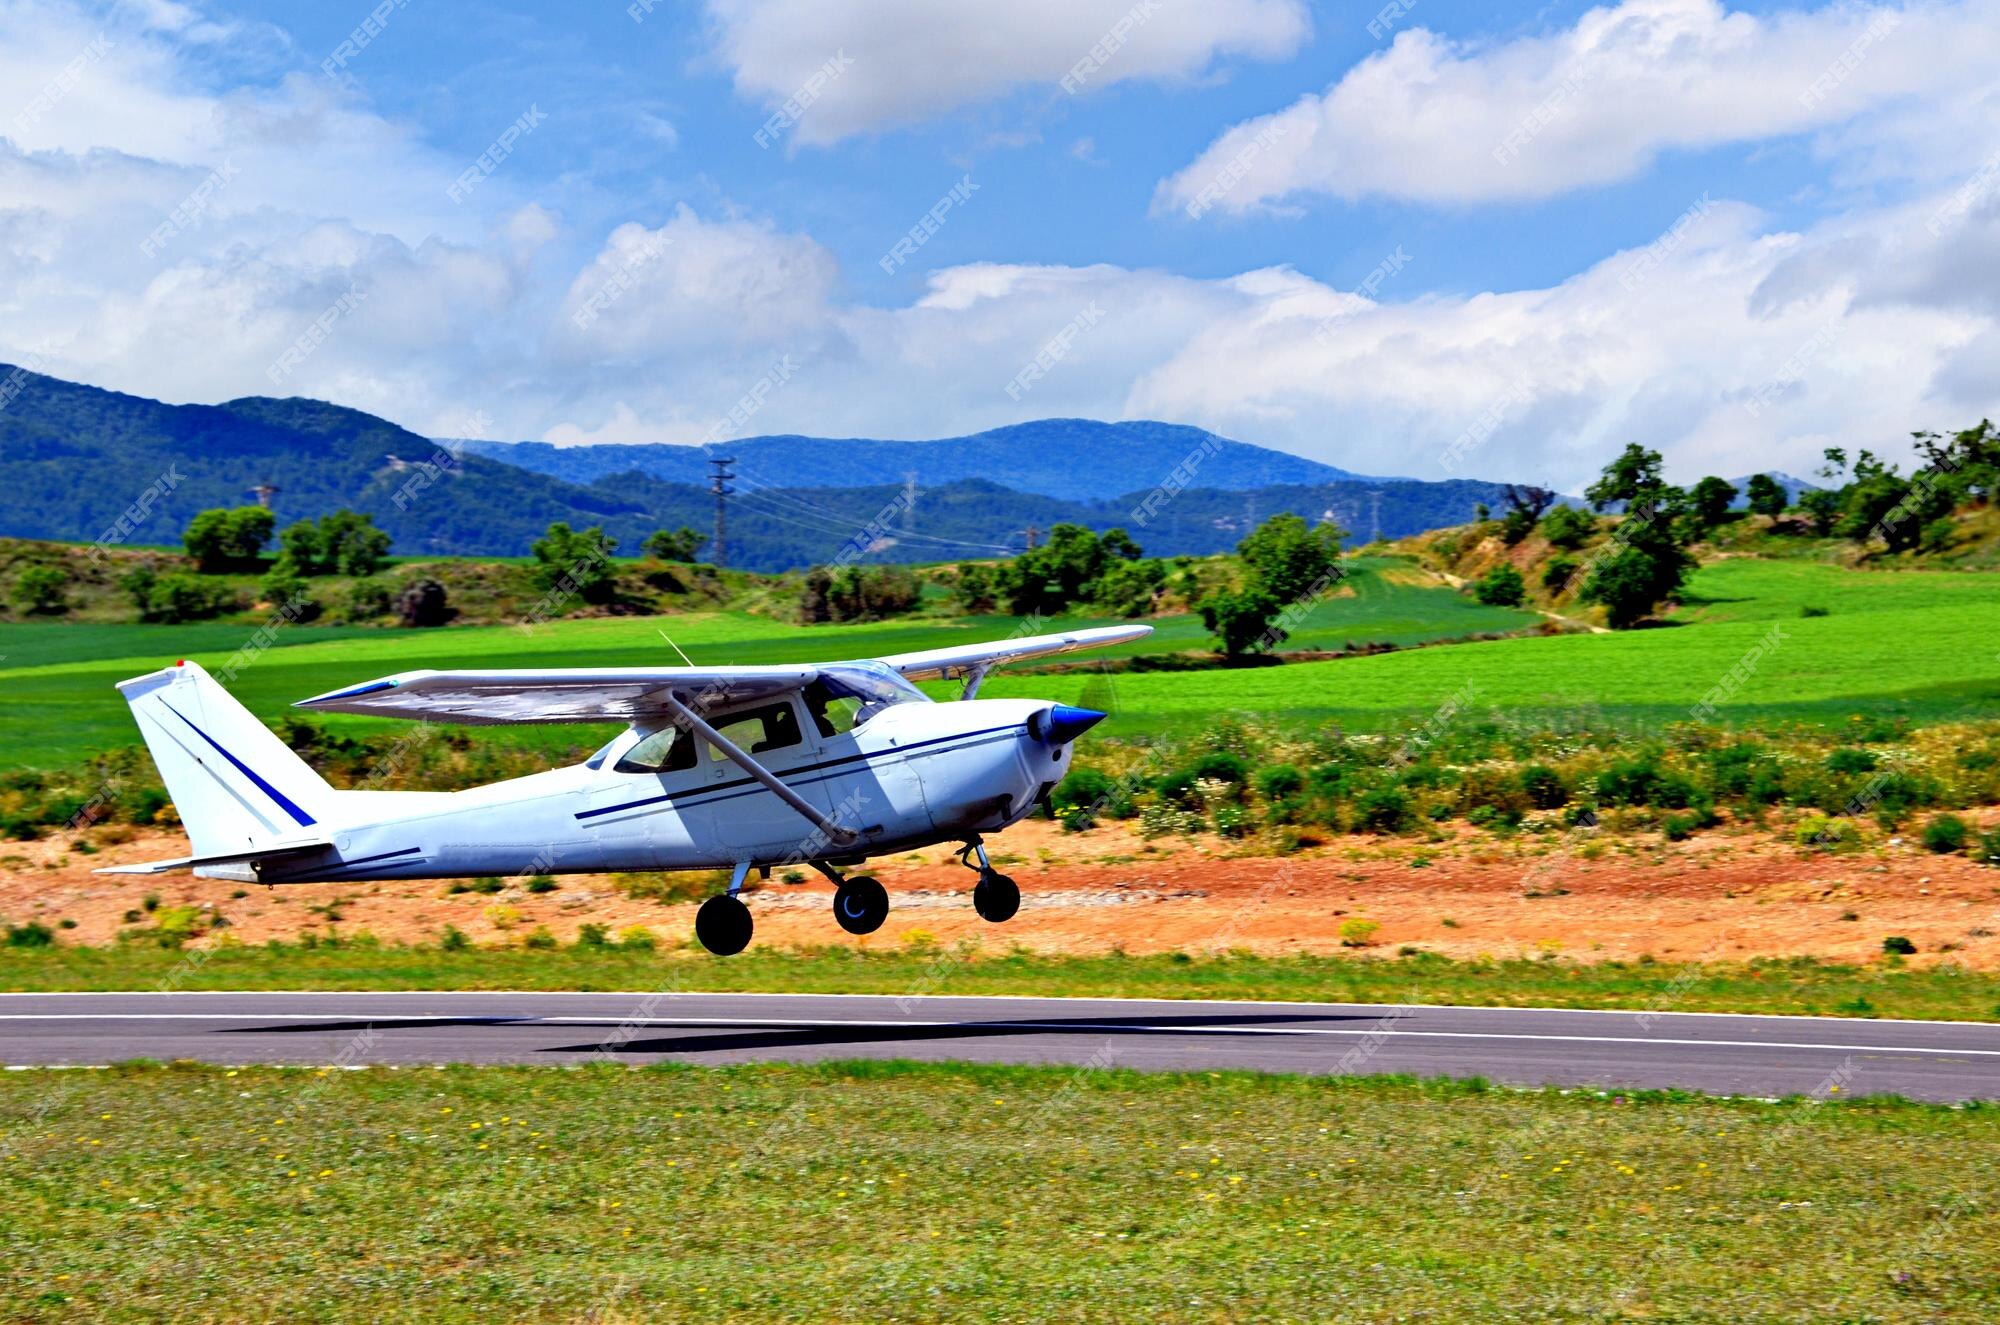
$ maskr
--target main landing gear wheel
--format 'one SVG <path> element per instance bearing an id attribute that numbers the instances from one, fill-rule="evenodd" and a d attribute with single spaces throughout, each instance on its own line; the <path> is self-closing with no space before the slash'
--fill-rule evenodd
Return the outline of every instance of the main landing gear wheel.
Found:
<path id="1" fill-rule="evenodd" d="M 753 929 L 752 917 L 746 905 L 734 895 L 722 894 L 707 899 L 696 914 L 695 929 L 697 939 L 708 951 L 717 956 L 729 956 L 741 952 L 750 942 Z"/>
<path id="2" fill-rule="evenodd" d="M 993 923 L 1005 922 L 1013 917 L 1019 909 L 1020 897 L 1019 889 L 1013 880 L 1007 876 L 989 870 L 983 873 L 973 892 L 974 908 L 982 918 Z"/>
<path id="3" fill-rule="evenodd" d="M 874 932 L 884 923 L 889 911 L 889 900 L 886 891 L 878 881 L 871 877 L 862 876 L 843 880 L 837 889 L 834 900 L 834 911 L 837 921 L 843 929 L 852 934 L 863 935 Z"/>

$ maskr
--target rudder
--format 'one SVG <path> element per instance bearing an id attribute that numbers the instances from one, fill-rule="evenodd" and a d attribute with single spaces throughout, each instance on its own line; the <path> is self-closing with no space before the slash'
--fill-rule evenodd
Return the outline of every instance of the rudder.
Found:
<path id="1" fill-rule="evenodd" d="M 116 684 L 128 703 L 197 856 L 214 855 L 324 831 L 323 820 L 337 792 L 196 663 L 186 662 Z"/>

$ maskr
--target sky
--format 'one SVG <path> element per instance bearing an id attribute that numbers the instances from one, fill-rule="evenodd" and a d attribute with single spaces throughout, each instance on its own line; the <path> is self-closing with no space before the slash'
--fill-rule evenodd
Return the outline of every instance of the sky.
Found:
<path id="1" fill-rule="evenodd" d="M 1912 430 L 1964 428 L 2000 408 L 2000 0 L 1788 5 L 1676 0 L 1508 7 L 1437 0 L 959 0 L 583 0 L 537 3 L 0 0 L 0 361 L 177 403 L 302 394 L 372 411 L 430 436 L 689 444 L 771 432 L 932 439 L 1047 416 L 1169 420 L 1373 474 L 1539 481 L 1574 491 L 1629 441 L 1660 449 L 1674 479 L 1778 469 L 1809 476 L 1828 445 L 1905 457 Z"/>

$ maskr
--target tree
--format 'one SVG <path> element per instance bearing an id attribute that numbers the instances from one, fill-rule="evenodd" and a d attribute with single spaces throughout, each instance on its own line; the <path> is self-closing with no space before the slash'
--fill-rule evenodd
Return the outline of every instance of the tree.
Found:
<path id="1" fill-rule="evenodd" d="M 1224 654 L 1231 658 L 1241 658 L 1283 638 L 1283 631 L 1274 631 L 1271 624 L 1280 610 L 1279 602 L 1265 589 L 1255 587 L 1241 590 L 1217 590 L 1206 597 L 1196 606 L 1205 628 L 1214 635 Z"/>
<path id="2" fill-rule="evenodd" d="M 862 567 L 847 565 L 836 570 L 817 565 L 807 570 L 800 606 L 800 620 L 806 624 L 878 620 L 906 613 L 921 600 L 921 584 L 909 568 L 897 565 Z"/>
<path id="3" fill-rule="evenodd" d="M 1627 547 L 1599 563 L 1579 595 L 1583 601 L 1600 604 L 1606 608 L 1608 622 L 1615 629 L 1628 628 L 1644 618 L 1671 592 L 1679 587 L 1680 579 L 1677 575 L 1668 583 L 1657 560 L 1646 552 L 1634 547 Z"/>
<path id="4" fill-rule="evenodd" d="M 1760 473 L 1750 477 L 1746 487 L 1748 508 L 1753 514 L 1774 518 L 1782 514 L 1789 503 L 1785 488 L 1768 474 Z"/>
<path id="5" fill-rule="evenodd" d="M 1329 521 L 1312 526 L 1296 514 L 1286 513 L 1269 518 L 1238 544 L 1237 550 L 1256 585 L 1281 603 L 1296 602 L 1323 587 L 1337 570 L 1344 530 Z"/>
<path id="6" fill-rule="evenodd" d="M 1083 525 L 1059 523 L 1050 528 L 1048 540 L 1039 547 L 1022 552 L 995 570 L 995 587 L 1013 615 L 1057 615 L 1092 597 L 1092 586 L 1113 559 L 1126 560 L 1141 556 L 1139 547 L 1122 528 L 1110 530 L 1101 538 Z"/>
<path id="7" fill-rule="evenodd" d="M 996 606 L 994 575 L 990 567 L 975 562 L 959 566 L 951 593 L 959 612 L 968 616 L 992 613 Z"/>
<path id="8" fill-rule="evenodd" d="M 1543 514 L 1556 501 L 1558 494 L 1551 490 L 1533 485 L 1516 485 L 1508 482 L 1503 489 L 1503 496 L 1509 508 L 1502 522 L 1502 539 L 1510 546 L 1519 543 L 1533 531 Z"/>
<path id="9" fill-rule="evenodd" d="M 1662 476 L 1662 459 L 1659 453 L 1635 444 L 1627 445 L 1622 453 L 1606 466 L 1599 480 L 1586 489 L 1585 494 L 1596 510 L 1602 511 L 1615 504 L 1633 505 L 1647 494 L 1665 488 Z"/>
<path id="10" fill-rule="evenodd" d="M 197 576 L 178 572 L 158 577 L 151 569 L 141 566 L 121 578 L 120 584 L 130 595 L 143 621 L 172 624 L 211 617 L 233 604 L 232 596 L 225 590 Z"/>
<path id="11" fill-rule="evenodd" d="M 1830 536 L 1840 521 L 1843 503 L 1839 490 L 1825 488 L 1816 488 L 1801 493 L 1798 504 L 1813 526 L 1813 531 L 1821 537 Z"/>
<path id="12" fill-rule="evenodd" d="M 289 557 L 291 573 L 301 576 L 341 575 L 364 576 L 376 573 L 383 566 L 392 544 L 389 534 L 374 525 L 372 517 L 343 508 L 314 521 L 301 519 L 280 533 L 280 559 Z"/>
<path id="13" fill-rule="evenodd" d="M 537 573 L 541 586 L 552 594 L 573 594 L 584 602 L 596 604 L 608 603 L 616 597 L 616 579 L 610 556 L 617 546 L 616 540 L 607 537 L 598 525 L 574 532 L 565 521 L 550 524 L 544 536 L 533 543 L 531 550 L 538 564 Z"/>
<path id="14" fill-rule="evenodd" d="M 40 564 L 29 566 L 22 571 L 15 582 L 12 597 L 15 605 L 26 613 L 48 615 L 58 615 L 67 611 L 69 606 L 66 594 L 69 577 L 59 568 L 53 565 Z"/>
<path id="15" fill-rule="evenodd" d="M 1575 551 L 1596 531 L 1596 520 L 1587 512 L 1579 508 L 1565 505 L 1550 511 L 1540 522 L 1541 531 L 1551 544 L 1559 548 Z"/>
<path id="16" fill-rule="evenodd" d="M 275 518 L 269 510 L 258 506 L 234 508 L 214 508 L 197 513 L 184 531 L 183 542 L 188 555 L 195 559 L 199 571 L 210 574 L 255 569 L 275 527 Z"/>
<path id="17" fill-rule="evenodd" d="M 641 547 L 649 555 L 659 560 L 677 562 L 692 562 L 697 552 L 705 540 L 704 536 L 690 527 L 683 526 L 673 531 L 659 530 L 647 536 Z"/>
<path id="18" fill-rule="evenodd" d="M 1118 560 L 1106 567 L 1091 587 L 1093 603 L 1109 615 L 1127 617 L 1145 615 L 1152 610 L 1166 582 L 1166 566 L 1161 560 Z"/>
<path id="19" fill-rule="evenodd" d="M 1526 593 L 1524 581 L 1518 570 L 1511 565 L 1503 564 L 1492 569 L 1474 585 L 1474 595 L 1484 605 L 1518 607 L 1525 601 Z"/>
<path id="20" fill-rule="evenodd" d="M 1695 484 L 1688 497 L 1689 513 L 1703 531 L 1727 520 L 1732 505 L 1738 495 L 1738 488 L 1718 477 L 1708 475 Z"/>

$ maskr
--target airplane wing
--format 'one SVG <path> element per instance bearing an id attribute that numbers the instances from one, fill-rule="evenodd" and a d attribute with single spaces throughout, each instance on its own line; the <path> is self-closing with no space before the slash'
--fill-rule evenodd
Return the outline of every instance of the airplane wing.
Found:
<path id="1" fill-rule="evenodd" d="M 411 671 L 312 697 L 294 706 L 315 711 L 430 720 L 469 725 L 537 723 L 624 722 L 672 713 L 666 694 L 675 691 L 704 707 L 785 692 L 802 687 L 819 674 L 813 666 L 747 666 L 717 669 L 675 667 L 508 669 L 480 671 Z"/>
<path id="2" fill-rule="evenodd" d="M 423 670 L 400 673 L 296 702 L 296 707 L 317 711 L 429 720 L 469 725 L 537 723 L 627 722 L 676 714 L 675 692 L 699 710 L 805 687 L 821 673 L 817 665 L 788 666 L 497 669 L 483 671 Z M 913 680 L 969 676 L 999 664 L 1131 641 L 1152 633 L 1149 625 L 1124 625 L 974 644 L 890 656 L 877 660 Z"/>
<path id="3" fill-rule="evenodd" d="M 947 647 L 884 657 L 877 660 L 912 680 L 938 679 L 970 675 L 1001 664 L 1118 644 L 1143 638 L 1153 633 L 1150 625 L 1131 624 Z"/>

